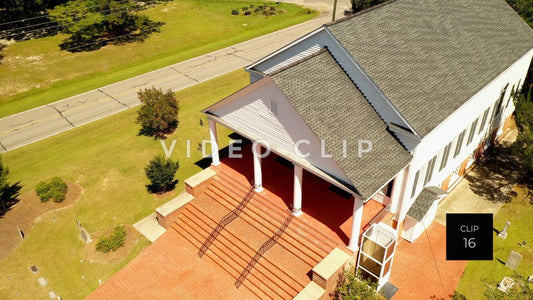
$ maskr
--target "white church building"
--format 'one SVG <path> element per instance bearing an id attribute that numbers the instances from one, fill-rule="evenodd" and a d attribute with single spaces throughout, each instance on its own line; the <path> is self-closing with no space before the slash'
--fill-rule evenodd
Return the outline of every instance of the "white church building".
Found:
<path id="1" fill-rule="evenodd" d="M 253 142 L 255 190 L 261 190 L 263 181 L 261 150 L 266 148 L 294 164 L 293 214 L 297 216 L 306 208 L 306 199 L 302 197 L 302 170 L 307 171 L 352 195 L 353 203 L 352 233 L 348 248 L 356 252 L 360 247 L 361 222 L 365 202 L 372 199 L 382 202 L 394 217 L 389 230 L 412 243 L 434 219 L 439 202 L 483 151 L 497 140 L 513 113 L 512 92 L 520 90 L 533 56 L 533 31 L 504 0 L 461 1 L 423 0 L 393 0 L 319 28 L 247 67 L 251 82 L 248 86 L 204 110 L 209 119 L 213 165 L 219 165 L 217 125 L 225 126 Z"/>

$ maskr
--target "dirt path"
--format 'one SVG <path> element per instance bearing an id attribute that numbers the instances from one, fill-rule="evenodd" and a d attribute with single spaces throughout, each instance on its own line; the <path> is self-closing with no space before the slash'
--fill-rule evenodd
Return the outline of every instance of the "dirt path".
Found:
<path id="1" fill-rule="evenodd" d="M 38 218 L 49 211 L 53 211 L 72 206 L 80 197 L 82 190 L 81 186 L 73 182 L 67 181 L 68 191 L 65 200 L 61 203 L 56 203 L 51 200 L 45 203 L 42 203 L 34 190 L 24 193 L 19 198 L 19 202 L 14 205 L 7 213 L 0 217 L 0 261 L 9 255 L 23 241 L 17 228 L 17 225 L 24 234 L 29 234 L 33 225 Z"/>

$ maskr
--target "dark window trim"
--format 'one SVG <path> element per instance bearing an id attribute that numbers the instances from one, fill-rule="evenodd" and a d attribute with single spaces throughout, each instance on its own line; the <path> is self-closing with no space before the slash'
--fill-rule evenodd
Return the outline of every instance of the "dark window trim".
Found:
<path id="1" fill-rule="evenodd" d="M 441 171 L 446 167 L 448 160 L 452 144 L 452 142 L 450 142 L 444 149 L 443 154 L 440 165 L 439 171 Z"/>
<path id="2" fill-rule="evenodd" d="M 472 122 L 468 139 L 467 140 L 467 146 L 470 145 L 473 139 L 477 125 L 479 118 L 478 118 Z"/>
<path id="3" fill-rule="evenodd" d="M 460 133 L 458 137 L 457 142 L 454 153 L 454 158 L 458 156 L 460 154 L 464 138 L 464 137 L 466 133 L 466 129 Z"/>
<path id="4" fill-rule="evenodd" d="M 490 107 L 486 109 L 483 115 L 482 122 L 478 131 L 478 134 L 482 132 L 485 127 L 487 120 L 490 108 Z"/>
<path id="5" fill-rule="evenodd" d="M 501 111 L 504 97 L 508 88 L 509 84 L 507 84 L 503 89 L 499 98 L 495 104 L 493 112 L 491 118 L 491 122 L 489 123 L 493 123 L 492 122 Z"/>
<path id="6" fill-rule="evenodd" d="M 424 181 L 424 185 L 426 185 L 432 178 L 433 173 L 435 164 L 436 162 L 437 156 L 435 155 L 428 163 L 426 170 L 426 173 Z"/>
<path id="7" fill-rule="evenodd" d="M 413 197 L 416 191 L 419 177 L 419 174 L 420 170 L 418 170 L 415 174 L 415 178 L 414 178 L 412 190 L 411 194 L 411 198 Z"/>

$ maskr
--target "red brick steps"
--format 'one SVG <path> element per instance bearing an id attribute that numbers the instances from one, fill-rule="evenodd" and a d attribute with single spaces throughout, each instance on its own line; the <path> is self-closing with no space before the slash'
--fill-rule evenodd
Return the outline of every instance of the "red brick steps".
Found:
<path id="1" fill-rule="evenodd" d="M 291 225 L 291 229 L 315 243 L 321 248 L 328 252 L 328 253 L 337 246 L 338 242 L 337 241 L 312 227 L 309 226 L 300 220 L 295 218 Z M 271 200 L 257 193 L 252 204 L 263 210 L 267 210 L 280 216 L 280 219 L 284 219 L 287 211 Z M 243 197 L 246 191 L 246 187 L 242 185 L 242 184 L 225 173 L 221 171 L 217 173 L 216 178 L 225 186 L 229 188 L 234 192 Z"/>
<path id="2" fill-rule="evenodd" d="M 245 280 L 243 284 L 260 298 L 277 298 L 286 299 L 294 297 L 303 287 L 305 283 L 299 281 L 289 274 L 278 267 L 265 255 L 255 266 L 255 267 Z M 210 257 L 233 277 L 237 279 L 255 253 L 254 249 L 241 240 L 234 234 L 227 230 L 223 230 L 207 251 L 206 256 Z M 172 228 L 199 249 L 214 227 L 216 227 L 216 222 L 209 216 L 198 208 L 193 205 L 188 205 L 183 213 L 180 217 L 180 221 L 174 224 Z"/>
<path id="3" fill-rule="evenodd" d="M 327 236 L 294 217 L 275 245 L 263 255 L 241 284 L 260 299 L 293 299 L 310 281 L 308 274 L 312 268 L 334 249 L 337 243 Z M 289 212 L 271 200 L 254 192 L 251 199 L 236 219 L 226 225 L 206 251 L 205 256 L 212 260 L 236 280 L 237 280 L 263 243 L 273 236 L 283 223 Z M 185 206 L 181 214 L 171 228 L 199 250 L 222 217 L 235 209 L 248 193 L 248 188 L 220 170 L 206 189 L 195 199 Z"/>
<path id="4" fill-rule="evenodd" d="M 321 259 L 327 255 L 326 251 L 322 251 L 303 239 L 299 240 L 296 239 L 291 231 L 290 225 L 278 241 L 278 244 L 309 265 L 310 268 L 314 267 Z M 283 220 L 277 220 L 265 212 L 261 212 L 253 207 L 252 203 L 249 204 L 239 217 L 240 218 L 267 236 L 273 236 L 278 227 L 282 224 Z M 232 196 L 232 192 L 228 191 L 222 192 L 224 188 L 215 183 L 208 188 L 205 192 L 205 194 L 221 203 L 223 205 L 229 210 L 237 205 L 238 201 L 236 197 Z"/>

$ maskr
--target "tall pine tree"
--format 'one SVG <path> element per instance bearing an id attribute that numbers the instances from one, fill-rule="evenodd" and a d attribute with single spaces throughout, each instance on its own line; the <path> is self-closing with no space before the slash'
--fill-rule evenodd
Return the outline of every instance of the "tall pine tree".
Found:
<path id="1" fill-rule="evenodd" d="M 0 156 L 0 215 L 4 214 L 8 209 L 12 205 L 17 201 L 17 197 L 19 196 L 19 192 L 22 187 L 20 185 L 20 181 L 13 184 L 10 184 L 8 179 L 9 171 L 7 167 L 4 167 Z"/>

